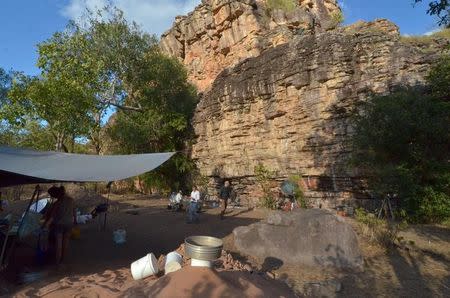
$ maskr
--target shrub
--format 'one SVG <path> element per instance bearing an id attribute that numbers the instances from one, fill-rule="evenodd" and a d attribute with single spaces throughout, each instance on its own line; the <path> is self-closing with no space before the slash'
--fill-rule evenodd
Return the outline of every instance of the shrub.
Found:
<path id="1" fill-rule="evenodd" d="M 407 226 L 405 222 L 392 224 L 385 220 L 377 218 L 375 214 L 366 212 L 364 209 L 358 208 L 355 211 L 355 217 L 360 226 L 362 232 L 365 236 L 369 237 L 370 241 L 386 249 L 390 249 L 394 248 L 398 245 L 403 244 L 403 238 L 399 236 L 399 232 Z"/>
<path id="2" fill-rule="evenodd" d="M 448 125 L 450 118 L 450 103 L 426 89 L 419 89 L 403 89 L 386 96 L 375 96 L 365 102 L 354 117 L 355 131 L 353 138 L 354 151 L 353 161 L 361 173 L 368 178 L 369 187 L 377 197 L 381 198 L 389 194 L 395 194 L 400 200 L 400 207 L 406 211 L 407 217 L 411 220 L 421 222 L 438 222 L 450 217 L 449 201 L 450 185 L 450 171 L 449 156 L 450 136 Z M 450 67 L 439 72 L 450 72 Z M 434 82 L 429 82 L 432 87 Z"/>
<path id="3" fill-rule="evenodd" d="M 331 17 L 332 27 L 335 28 L 341 25 L 344 21 L 344 16 L 342 11 L 340 10 L 336 11 L 334 11 L 331 15 Z"/>
<path id="4" fill-rule="evenodd" d="M 268 6 L 269 10 L 280 9 L 288 12 L 294 10 L 296 6 L 297 6 L 295 1 L 293 0 L 267 0 L 267 8 Z"/>
<path id="5" fill-rule="evenodd" d="M 302 189 L 299 185 L 299 181 L 302 179 L 301 175 L 293 175 L 288 178 L 288 179 L 292 184 L 296 186 L 294 192 L 294 198 L 297 202 L 300 207 L 302 208 L 306 208 L 308 207 L 308 203 L 305 197 Z"/>
<path id="6" fill-rule="evenodd" d="M 276 175 L 276 171 L 273 171 L 264 166 L 262 163 L 259 163 L 254 169 L 255 176 L 258 183 L 262 190 L 263 194 L 261 201 L 261 206 L 271 209 L 277 209 L 277 201 L 274 197 L 271 191 L 271 184 L 270 186 L 271 181 Z"/>
<path id="7" fill-rule="evenodd" d="M 278 208 L 278 203 L 276 199 L 271 195 L 265 195 L 261 200 L 261 205 L 262 207 L 274 210 Z"/>
<path id="8" fill-rule="evenodd" d="M 431 88 L 433 95 L 437 97 L 442 100 L 450 101 L 450 55 L 443 55 L 437 62 L 430 72 L 427 78 Z M 449 36 L 446 38 L 450 39 L 450 29 L 447 29 Z"/>
<path id="9" fill-rule="evenodd" d="M 425 187 L 420 194 L 422 198 L 419 205 L 416 219 L 417 221 L 434 222 L 443 222 L 449 218 L 450 210 L 450 197 L 446 193 L 436 190 L 431 187 Z"/>

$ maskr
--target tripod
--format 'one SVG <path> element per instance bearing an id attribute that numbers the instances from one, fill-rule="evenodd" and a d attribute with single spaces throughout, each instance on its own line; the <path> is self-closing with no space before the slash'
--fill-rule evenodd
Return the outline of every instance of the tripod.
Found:
<path id="1" fill-rule="evenodd" d="M 381 218 L 383 212 L 383 210 L 386 217 L 390 216 L 393 219 L 395 219 L 391 202 L 391 197 L 390 195 L 386 195 L 382 200 L 381 206 L 378 213 L 378 218 Z"/>

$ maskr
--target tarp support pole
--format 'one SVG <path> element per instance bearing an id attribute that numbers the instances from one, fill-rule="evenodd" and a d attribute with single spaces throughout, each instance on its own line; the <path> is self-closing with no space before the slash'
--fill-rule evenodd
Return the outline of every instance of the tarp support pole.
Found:
<path id="1" fill-rule="evenodd" d="M 103 230 L 106 230 L 107 214 L 109 210 L 109 201 L 111 189 L 111 184 L 112 186 L 113 181 L 109 181 L 111 182 L 108 182 L 107 187 L 108 191 L 107 198 L 107 209 L 104 216 L 104 221 Z"/>

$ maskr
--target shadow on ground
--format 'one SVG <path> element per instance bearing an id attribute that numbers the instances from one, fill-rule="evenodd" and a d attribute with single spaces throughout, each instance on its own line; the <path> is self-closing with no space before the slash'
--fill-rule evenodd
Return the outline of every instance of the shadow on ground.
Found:
<path id="1" fill-rule="evenodd" d="M 159 206 L 142 207 L 126 202 L 114 203 L 114 211 L 109 213 L 107 219 L 106 230 L 103 230 L 103 219 L 102 215 L 85 225 L 79 225 L 81 232 L 81 239 L 71 241 L 69 252 L 63 271 L 56 271 L 51 267 L 34 267 L 34 253 L 33 249 L 21 246 L 10 261 L 11 267 L 3 274 L 2 279 L 7 278 L 10 284 L 15 284 L 8 294 L 19 290 L 24 286 L 18 285 L 20 273 L 27 270 L 45 272 L 46 278 L 34 284 L 27 284 L 27 295 L 32 296 L 37 294 L 40 288 L 59 280 L 64 279 L 68 286 L 77 280 L 78 276 L 84 276 L 107 271 L 110 276 L 107 280 L 119 283 L 129 278 L 116 270 L 123 268 L 128 268 L 132 262 L 151 252 L 158 258 L 162 254 L 167 254 L 180 246 L 186 237 L 194 235 L 206 235 L 223 238 L 231 234 L 235 227 L 252 224 L 260 219 L 245 217 L 246 211 L 240 209 L 229 212 L 224 220 L 220 220 L 217 209 L 211 209 L 200 214 L 200 222 L 196 224 L 186 224 L 186 213 L 167 210 L 163 201 L 153 199 Z M 117 229 L 125 229 L 127 233 L 127 240 L 125 244 L 118 245 L 113 242 L 113 231 Z M 134 209 L 138 212 L 129 213 L 129 209 Z"/>

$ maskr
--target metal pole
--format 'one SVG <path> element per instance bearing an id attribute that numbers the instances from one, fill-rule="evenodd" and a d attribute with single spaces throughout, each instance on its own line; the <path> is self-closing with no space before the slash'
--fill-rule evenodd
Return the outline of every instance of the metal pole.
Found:
<path id="1" fill-rule="evenodd" d="M 108 190 L 107 199 L 107 210 L 105 211 L 104 218 L 104 223 L 103 230 L 106 230 L 107 215 L 109 208 L 109 201 L 111 189 L 111 186 L 113 182 L 111 181 L 109 182 L 108 182 L 107 186 Z"/>

